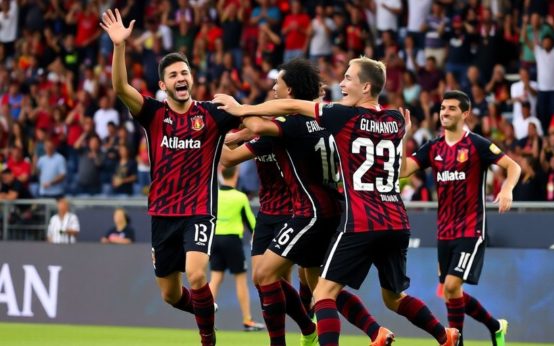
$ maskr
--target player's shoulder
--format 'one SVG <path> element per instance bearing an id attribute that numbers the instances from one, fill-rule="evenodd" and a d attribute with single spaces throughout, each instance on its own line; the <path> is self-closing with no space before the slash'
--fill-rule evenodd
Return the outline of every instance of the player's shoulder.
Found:
<path id="1" fill-rule="evenodd" d="M 479 146 L 485 145 L 487 146 L 493 143 L 488 139 L 476 133 L 469 131 L 468 131 L 466 136 L 469 141 L 471 141 L 474 145 Z"/>

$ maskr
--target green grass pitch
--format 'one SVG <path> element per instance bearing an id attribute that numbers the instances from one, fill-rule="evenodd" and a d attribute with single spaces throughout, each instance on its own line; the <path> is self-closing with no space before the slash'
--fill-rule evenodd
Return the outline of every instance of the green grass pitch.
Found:
<path id="1" fill-rule="evenodd" d="M 145 346 L 160 345 L 169 346 L 186 345 L 195 346 L 200 344 L 197 332 L 193 330 L 186 330 L 155 328 L 62 325 L 46 324 L 32 324 L 0 323 L 0 344 L 4 346 L 58 346 L 62 345 L 79 346 L 94 346 L 98 345 L 107 346 Z M 268 345 L 268 338 L 265 331 L 256 332 L 217 331 L 218 346 L 261 346 Z M 433 339 L 413 339 L 405 338 L 400 335 L 393 346 L 423 346 L 436 345 Z M 369 344 L 368 338 L 360 336 L 341 336 L 341 345 L 352 346 L 365 345 Z M 298 345 L 299 334 L 291 333 L 287 335 L 287 345 Z M 491 346 L 489 341 L 465 341 L 465 346 Z M 553 346 L 553 344 L 538 344 L 509 342 L 508 346 Z"/>

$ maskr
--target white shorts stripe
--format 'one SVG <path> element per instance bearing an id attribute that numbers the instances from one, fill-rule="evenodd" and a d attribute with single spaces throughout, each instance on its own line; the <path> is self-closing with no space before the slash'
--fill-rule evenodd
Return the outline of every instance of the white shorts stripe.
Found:
<path id="1" fill-rule="evenodd" d="M 321 275 L 322 278 L 325 278 L 329 267 L 332 260 L 335 252 L 342 237 L 344 233 L 345 232 L 340 232 L 330 252 Z"/>
<path id="2" fill-rule="evenodd" d="M 285 257 L 298 241 L 307 231 L 311 229 L 317 220 L 316 216 L 315 218 L 311 218 L 310 222 L 295 236 L 287 246 L 283 252 L 281 256 Z"/>
<path id="3" fill-rule="evenodd" d="M 483 242 L 483 238 L 481 237 L 478 238 L 473 251 L 469 260 L 469 262 L 467 266 L 464 270 L 463 278 L 464 282 L 468 277 L 471 270 L 472 265 L 475 257 L 478 251 L 479 247 Z"/>

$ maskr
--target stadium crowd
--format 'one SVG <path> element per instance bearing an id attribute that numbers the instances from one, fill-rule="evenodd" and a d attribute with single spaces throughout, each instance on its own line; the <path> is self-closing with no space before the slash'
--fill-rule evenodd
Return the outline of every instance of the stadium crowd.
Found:
<path id="1" fill-rule="evenodd" d="M 126 23 L 132 18 L 137 20 L 133 37 L 128 41 L 126 57 L 130 83 L 143 94 L 161 99 L 165 97 L 158 87 L 158 62 L 167 52 L 180 51 L 188 56 L 196 78 L 192 93 L 195 100 L 211 100 L 214 93 L 231 94 L 242 103 L 256 104 L 273 97 L 272 88 L 279 64 L 296 57 L 307 57 L 316 65 L 326 86 L 325 101 L 341 99 L 339 83 L 350 59 L 362 55 L 384 61 L 387 67 L 387 82 L 381 104 L 391 108 L 406 107 L 412 112 L 413 124 L 407 155 L 441 132 L 438 114 L 442 93 L 459 88 L 470 95 L 473 109 L 467 128 L 492 140 L 522 166 L 522 176 L 513 194 L 516 201 L 554 201 L 554 2 L 545 0 L 465 0 L 351 0 L 347 1 L 285 0 L 154 0 L 146 1 L 120 0 L 0 0 L 0 165 L 2 169 L 2 190 L 16 189 L 21 196 L 59 197 L 65 195 L 144 195 L 149 186 L 149 165 L 147 144 L 139 125 L 133 121 L 124 105 L 116 98 L 111 85 L 112 42 L 99 25 L 101 14 L 109 8 L 119 8 Z M 432 200 L 435 193 L 431 178 L 423 173 L 412 176 L 403 189 L 404 200 Z M 497 194 L 504 178 L 500 170 L 490 175 L 490 198 Z"/>

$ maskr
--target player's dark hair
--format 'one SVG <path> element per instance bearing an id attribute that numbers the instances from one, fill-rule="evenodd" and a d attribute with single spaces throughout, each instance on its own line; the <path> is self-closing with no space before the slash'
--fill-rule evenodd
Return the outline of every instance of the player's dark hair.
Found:
<path id="1" fill-rule="evenodd" d="M 371 96 L 375 98 L 379 96 L 383 89 L 386 81 L 386 67 L 382 62 L 368 58 L 369 57 L 362 56 L 362 57 L 350 60 L 349 65 L 354 64 L 352 63 L 359 64 L 360 68 L 359 72 L 358 77 L 361 83 L 370 83 L 371 86 L 370 91 Z"/>
<path id="2" fill-rule="evenodd" d="M 458 100 L 459 102 L 459 106 L 463 113 L 464 112 L 469 111 L 471 104 L 470 100 L 467 94 L 459 90 L 451 90 L 453 91 L 448 91 L 444 93 L 443 100 L 452 99 Z"/>
<path id="3" fill-rule="evenodd" d="M 296 99 L 311 101 L 319 98 L 320 88 L 320 78 L 318 69 L 308 60 L 300 58 L 290 60 L 290 61 L 279 66 L 280 70 L 285 71 L 282 77 L 287 86 L 291 88 L 292 96 Z"/>
<path id="4" fill-rule="evenodd" d="M 232 166 L 234 167 L 229 167 L 222 170 L 222 177 L 225 179 L 229 179 L 233 177 L 235 175 L 237 168 L 236 166 Z"/>
<path id="5" fill-rule="evenodd" d="M 190 70 L 190 65 L 187 58 L 184 54 L 176 52 L 174 52 L 166 55 L 162 58 L 158 66 L 158 72 L 159 78 L 162 82 L 164 79 L 164 73 L 166 68 L 171 65 L 177 62 L 184 62 L 189 68 Z"/>

